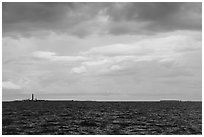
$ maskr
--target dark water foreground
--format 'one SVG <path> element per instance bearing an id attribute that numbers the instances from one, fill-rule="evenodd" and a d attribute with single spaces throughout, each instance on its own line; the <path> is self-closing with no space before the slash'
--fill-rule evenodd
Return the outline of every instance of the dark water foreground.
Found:
<path id="1" fill-rule="evenodd" d="M 82 134 L 112 134 L 116 135 L 123 134 L 144 134 L 148 135 L 155 134 L 202 134 L 202 102 L 176 102 L 172 103 L 148 102 L 96 102 L 56 101 L 47 101 L 45 102 L 3 102 L 2 131 L 3 134 L 33 134 L 37 135 L 42 134 Z"/>

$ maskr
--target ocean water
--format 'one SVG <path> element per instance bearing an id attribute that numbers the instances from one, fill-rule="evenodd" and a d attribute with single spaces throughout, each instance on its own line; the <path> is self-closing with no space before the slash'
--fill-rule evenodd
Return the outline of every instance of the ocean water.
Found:
<path id="1" fill-rule="evenodd" d="M 49 101 L 33 102 L 2 102 L 2 131 L 3 135 L 27 135 L 31 134 L 36 135 L 59 135 L 63 134 L 68 135 L 122 135 L 151 135 L 156 134 L 171 135 L 202 134 L 202 102 L 127 102 L 105 102 L 83 101 Z"/>

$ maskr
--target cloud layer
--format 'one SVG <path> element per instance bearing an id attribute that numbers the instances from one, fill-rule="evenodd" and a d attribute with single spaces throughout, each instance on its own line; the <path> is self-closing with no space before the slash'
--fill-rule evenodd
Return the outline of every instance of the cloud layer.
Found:
<path id="1" fill-rule="evenodd" d="M 131 3 L 9 3 L 3 2 L 3 36 L 17 36 L 21 35 L 26 36 L 39 36 L 46 35 L 53 32 L 56 33 L 64 33 L 75 36 L 80 37 L 84 37 L 93 34 L 101 35 L 104 34 L 118 35 L 127 34 L 133 35 L 134 34 L 150 34 L 160 32 L 178 30 L 201 30 L 202 24 L 201 3 L 155 3 L 137 3 L 139 2 Z"/>
<path id="2" fill-rule="evenodd" d="M 3 2 L 3 25 L 2 60 L 3 100 L 26 99 L 30 93 L 35 93 L 38 98 L 43 99 L 68 99 L 91 100 L 149 100 L 170 99 L 193 100 L 201 100 L 202 88 L 202 35 L 201 28 L 202 24 L 201 7 L 201 3 L 152 3 L 150 2 L 140 3 L 41 3 L 9 3 Z"/>

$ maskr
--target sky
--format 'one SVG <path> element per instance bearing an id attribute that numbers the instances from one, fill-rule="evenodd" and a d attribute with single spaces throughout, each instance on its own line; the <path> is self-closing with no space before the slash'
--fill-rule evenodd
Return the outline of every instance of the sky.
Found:
<path id="1" fill-rule="evenodd" d="M 3 100 L 13 100 L 30 98 L 32 92 L 38 99 L 69 100 L 107 100 L 111 101 L 116 100 L 129 100 L 133 101 L 144 100 L 176 99 L 181 100 L 202 100 L 202 3 L 171 3 L 148 2 L 142 3 L 116 3 L 75 3 L 71 2 L 63 3 L 27 3 L 3 2 L 2 7 L 2 82 L 2 96 Z"/>

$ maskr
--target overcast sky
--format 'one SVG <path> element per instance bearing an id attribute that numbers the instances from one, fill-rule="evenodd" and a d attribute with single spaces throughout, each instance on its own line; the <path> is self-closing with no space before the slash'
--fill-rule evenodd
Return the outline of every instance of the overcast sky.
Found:
<path id="1" fill-rule="evenodd" d="M 25 99 L 30 98 L 30 94 L 34 93 L 38 99 L 65 99 L 88 100 L 152 100 L 169 99 L 192 100 L 202 100 L 202 31 L 202 3 L 4 3 L 2 16 L 3 20 L 2 64 L 3 78 L 2 86 L 3 94 L 3 100 Z"/>

